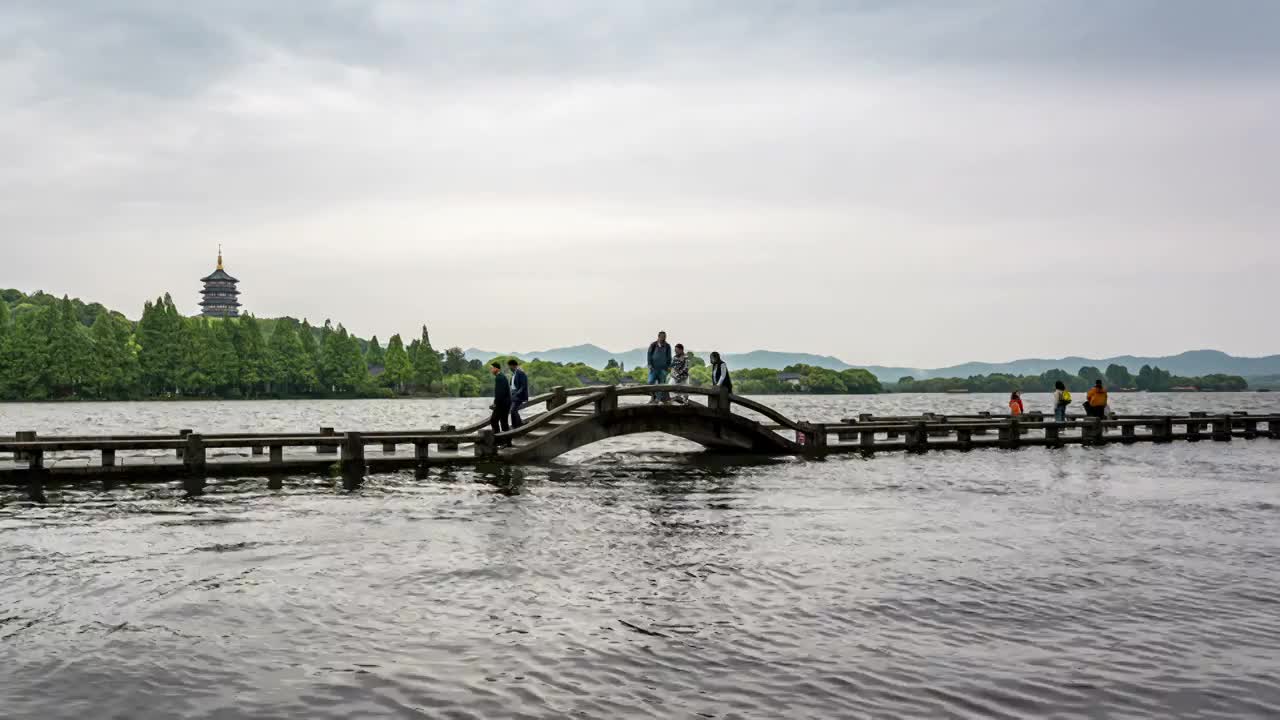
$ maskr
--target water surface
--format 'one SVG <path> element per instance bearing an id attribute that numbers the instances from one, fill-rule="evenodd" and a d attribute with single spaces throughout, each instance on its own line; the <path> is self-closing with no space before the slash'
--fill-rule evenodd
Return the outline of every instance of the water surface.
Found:
<path id="1" fill-rule="evenodd" d="M 358 493 L 346 494 L 325 478 L 298 475 L 273 491 L 261 477 L 219 480 L 203 498 L 185 499 L 175 484 L 53 490 L 44 507 L 0 490 L 0 714 L 7 718 L 460 717 L 782 717 L 1275 716 L 1280 713 L 1280 492 L 1280 441 L 1021 449 L 747 462 L 697 453 L 695 446 L 663 436 L 633 436 L 579 450 L 547 466 L 374 475 Z M 485 401 L 320 401 L 42 405 L 0 405 L 0 433 L 36 428 L 40 433 L 150 432 L 432 427 L 473 418 Z M 763 397 L 797 419 L 821 420 L 865 413 L 1000 410 L 999 396 Z M 1115 396 L 1120 412 L 1280 411 L 1269 395 L 1134 395 Z"/>

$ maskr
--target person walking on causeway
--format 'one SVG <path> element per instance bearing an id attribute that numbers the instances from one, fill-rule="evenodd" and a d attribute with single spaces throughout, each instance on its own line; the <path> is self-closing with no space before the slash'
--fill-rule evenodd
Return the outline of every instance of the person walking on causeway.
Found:
<path id="1" fill-rule="evenodd" d="M 667 342 L 667 337 L 665 331 L 658 333 L 657 340 L 650 344 L 647 354 L 647 364 L 649 372 L 648 379 L 648 385 L 657 385 L 664 384 L 667 379 L 667 374 L 672 364 L 672 348 Z M 650 403 L 665 402 L 669 401 L 669 393 L 658 392 L 651 398 Z"/>
<path id="2" fill-rule="evenodd" d="M 494 399 L 490 421 L 491 428 L 494 434 L 509 431 L 509 419 L 511 411 L 511 396 L 510 385 L 506 375 L 502 371 L 501 363 L 495 360 L 490 365 L 490 370 L 494 377 Z M 510 440 L 504 444 L 510 445 Z"/>
<path id="3" fill-rule="evenodd" d="M 1063 382 L 1059 380 L 1055 382 L 1054 403 L 1054 416 L 1055 422 L 1062 423 L 1066 421 L 1066 409 L 1071 401 L 1071 395 Z"/>
<path id="4" fill-rule="evenodd" d="M 520 367 L 518 359 L 510 358 L 507 363 L 512 373 L 511 382 L 511 396 L 510 423 L 512 429 L 519 428 L 524 424 L 519 412 L 529 399 L 529 383 L 527 373 Z"/>

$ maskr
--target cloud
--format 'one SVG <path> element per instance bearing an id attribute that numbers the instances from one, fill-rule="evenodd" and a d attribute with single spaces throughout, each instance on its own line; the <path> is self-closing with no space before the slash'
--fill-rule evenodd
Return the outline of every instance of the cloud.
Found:
<path id="1" fill-rule="evenodd" d="M 839 354 L 851 361 L 920 364 L 1060 353 L 1160 352 L 1212 344 L 1236 352 L 1278 352 L 1245 321 L 1225 321 L 1211 306 L 1182 308 L 1183 322 L 1165 328 L 1106 322 L 1089 334 L 1056 332 L 1037 296 L 1088 294 L 1056 312 L 1093 317 L 1149 305 L 1175 281 L 1261 303 L 1265 287 L 1248 279 L 1280 266 L 1272 241 L 1280 150 L 1273 128 L 1280 109 L 1274 3 L 1021 2 L 769 3 L 647 3 L 602 7 L 592 3 L 215 2 L 24 3 L 0 11 L 0 153 L 0 220 L 11 247 L 0 284 L 64 291 L 130 308 L 167 289 L 191 311 L 214 244 L 223 242 L 252 311 L 337 318 L 361 333 L 408 332 L 425 320 L 441 342 L 466 346 L 538 347 L 589 341 L 625 348 L 661 324 L 721 348 L 784 347 Z"/>

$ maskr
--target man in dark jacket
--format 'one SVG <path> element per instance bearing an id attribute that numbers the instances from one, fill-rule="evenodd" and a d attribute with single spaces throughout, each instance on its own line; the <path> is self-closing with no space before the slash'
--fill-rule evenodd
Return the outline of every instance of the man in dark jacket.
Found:
<path id="1" fill-rule="evenodd" d="M 529 383 L 527 375 L 520 366 L 518 360 L 513 358 L 508 360 L 508 366 L 512 372 L 511 385 L 511 403 L 510 416 L 512 430 L 523 426 L 523 421 L 519 414 L 521 407 L 529 401 Z"/>
<path id="2" fill-rule="evenodd" d="M 672 348 L 667 342 L 665 331 L 658 333 L 657 340 L 650 344 L 647 354 L 647 363 L 649 371 L 648 385 L 659 385 L 666 382 L 668 372 L 672 364 Z M 669 401 L 669 393 L 660 392 L 655 394 L 649 403 L 664 402 Z"/>
<path id="3" fill-rule="evenodd" d="M 495 434 L 509 430 L 509 418 L 511 410 L 511 394 L 509 382 L 502 370 L 501 364 L 497 361 L 493 361 L 490 365 L 490 370 L 495 379 L 494 390 L 494 400 L 490 422 L 490 426 Z"/>

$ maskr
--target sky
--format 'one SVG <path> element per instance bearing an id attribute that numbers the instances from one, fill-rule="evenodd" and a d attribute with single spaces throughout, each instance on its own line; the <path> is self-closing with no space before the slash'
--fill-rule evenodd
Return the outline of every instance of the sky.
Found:
<path id="1" fill-rule="evenodd" d="M 197 313 L 201 277 L 212 270 L 219 243 L 251 313 L 338 321 L 361 336 L 415 335 L 427 323 L 435 345 L 524 351 L 592 342 L 617 351 L 642 346 L 660 329 L 692 347 L 736 352 L 759 348 L 832 354 L 852 363 L 926 367 L 1024 357 L 1156 355 L 1208 347 L 1246 356 L 1280 353 L 1275 325 L 1280 247 L 1280 3 L 1267 0 L 936 0 L 678 2 L 290 0 L 3 0 L 0 20 L 0 285 L 93 299 L 137 317 L 145 300 L 169 292 L 184 312 Z"/>

